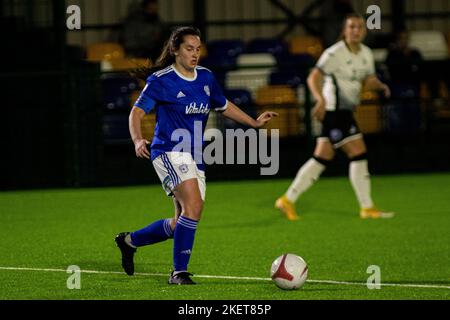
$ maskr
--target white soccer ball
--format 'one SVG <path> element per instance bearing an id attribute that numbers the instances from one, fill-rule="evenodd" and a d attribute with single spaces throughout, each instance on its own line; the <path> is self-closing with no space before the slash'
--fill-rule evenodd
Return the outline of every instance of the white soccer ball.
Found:
<path id="1" fill-rule="evenodd" d="M 286 290 L 291 290 L 300 288 L 305 282 L 307 278 L 308 274 L 308 267 L 306 263 L 300 256 L 293 254 L 287 253 L 289 254 L 284 254 L 276 259 L 272 264 L 271 269 L 271 277 L 275 284 L 280 288 Z"/>

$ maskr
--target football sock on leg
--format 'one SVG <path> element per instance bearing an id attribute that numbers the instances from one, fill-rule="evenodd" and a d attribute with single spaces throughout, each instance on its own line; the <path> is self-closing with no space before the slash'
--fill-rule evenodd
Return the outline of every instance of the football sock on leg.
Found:
<path id="1" fill-rule="evenodd" d="M 174 234 L 174 246 L 173 250 L 174 266 L 174 272 L 187 271 L 187 268 L 190 258 L 194 242 L 194 239 L 198 221 L 193 220 L 188 218 L 184 216 L 180 216 L 177 222 Z"/>
<path id="2" fill-rule="evenodd" d="M 356 195 L 361 208 L 373 208 L 373 202 L 371 196 L 371 186 L 370 175 L 368 169 L 368 165 L 367 156 L 368 155 L 364 154 L 357 157 L 351 159 L 349 167 L 349 177 L 353 188 Z"/>
<path id="3" fill-rule="evenodd" d="M 286 193 L 286 196 L 288 200 L 294 203 L 298 198 L 302 194 L 318 179 L 329 163 L 329 161 L 321 159 L 316 157 L 312 157 L 300 168 L 294 180 Z"/>
<path id="4" fill-rule="evenodd" d="M 170 223 L 171 219 L 165 219 L 159 220 L 154 222 L 146 227 L 131 233 L 130 235 L 131 241 L 130 245 L 133 246 L 138 247 L 156 243 L 166 240 L 173 237 L 173 232 L 171 228 Z"/>

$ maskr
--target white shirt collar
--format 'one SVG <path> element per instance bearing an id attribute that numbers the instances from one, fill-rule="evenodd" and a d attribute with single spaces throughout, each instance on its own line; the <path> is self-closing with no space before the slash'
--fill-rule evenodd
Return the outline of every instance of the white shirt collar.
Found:
<path id="1" fill-rule="evenodd" d="M 184 80 L 189 81 L 195 81 L 197 78 L 197 71 L 195 67 L 194 69 L 194 76 L 193 78 L 189 78 L 183 75 L 176 69 L 175 64 L 172 65 L 173 69 L 178 76 Z"/>

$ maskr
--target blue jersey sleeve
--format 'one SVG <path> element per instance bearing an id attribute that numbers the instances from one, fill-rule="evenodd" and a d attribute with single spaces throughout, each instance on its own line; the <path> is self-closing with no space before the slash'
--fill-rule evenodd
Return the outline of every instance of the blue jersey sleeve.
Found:
<path id="1" fill-rule="evenodd" d="M 156 77 L 151 76 L 147 81 L 147 83 L 138 98 L 134 104 L 134 106 L 138 107 L 144 110 L 147 115 L 155 106 L 158 102 L 163 100 L 164 91 L 161 85 Z"/>
<path id="2" fill-rule="evenodd" d="M 211 93 L 210 98 L 211 104 L 214 110 L 217 111 L 222 111 L 226 110 L 227 106 L 227 100 L 225 96 L 224 97 L 223 92 L 220 86 L 215 78 L 213 74 L 211 74 Z"/>

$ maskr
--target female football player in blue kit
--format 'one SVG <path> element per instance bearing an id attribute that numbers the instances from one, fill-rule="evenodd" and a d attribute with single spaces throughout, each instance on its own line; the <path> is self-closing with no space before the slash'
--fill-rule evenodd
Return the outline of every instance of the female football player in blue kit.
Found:
<path id="1" fill-rule="evenodd" d="M 151 160 L 167 194 L 173 197 L 175 208 L 175 218 L 156 221 L 144 228 L 133 232 L 123 232 L 117 235 L 115 240 L 122 254 L 122 265 L 126 273 L 131 276 L 134 272 L 134 264 L 133 259 L 136 248 L 173 238 L 173 270 L 169 278 L 169 284 L 194 284 L 188 272 L 188 264 L 192 252 L 196 228 L 201 216 L 206 190 L 204 166 L 201 156 L 202 149 L 195 148 L 195 137 L 201 137 L 200 145 L 203 144 L 203 133 L 210 109 L 220 112 L 226 117 L 249 127 L 260 128 L 278 114 L 268 111 L 264 112 L 255 120 L 225 98 L 211 71 L 198 65 L 200 54 L 201 42 L 199 30 L 193 27 L 179 27 L 173 31 L 160 56 L 156 63 L 156 71 L 147 78 L 147 83 L 131 111 L 129 118 L 129 126 L 137 157 Z M 148 143 L 142 136 L 140 125 L 142 117 L 156 107 L 156 128 L 149 152 Z M 180 141 L 171 137 L 181 129 L 190 134 L 192 147 L 190 152 L 176 148 Z"/>

